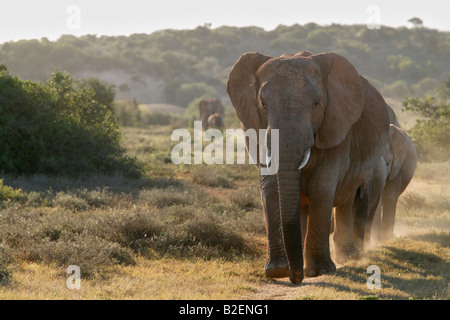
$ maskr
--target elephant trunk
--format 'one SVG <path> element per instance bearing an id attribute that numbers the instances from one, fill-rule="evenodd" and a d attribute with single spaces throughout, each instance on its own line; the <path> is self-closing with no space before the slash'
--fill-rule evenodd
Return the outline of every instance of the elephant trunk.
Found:
<path id="1" fill-rule="evenodd" d="M 290 271 L 290 281 L 295 284 L 300 284 L 304 278 L 303 269 L 303 264 L 302 241 L 300 221 L 300 209 L 301 205 L 300 198 L 300 181 L 298 172 L 294 165 L 293 170 L 285 170 L 282 163 L 280 163 L 280 169 L 277 174 L 279 197 L 279 201 L 281 221 L 281 226 L 284 244 Z"/>
<path id="2" fill-rule="evenodd" d="M 281 228 L 284 246 L 290 272 L 290 281 L 295 284 L 300 284 L 304 278 L 303 265 L 303 253 L 301 227 L 301 180 L 300 171 L 306 164 L 309 160 L 311 149 L 314 143 L 314 137 L 311 126 L 307 122 L 294 119 L 283 120 L 284 126 L 276 126 L 279 130 L 279 154 L 277 178 L 279 201 L 279 205 Z"/>

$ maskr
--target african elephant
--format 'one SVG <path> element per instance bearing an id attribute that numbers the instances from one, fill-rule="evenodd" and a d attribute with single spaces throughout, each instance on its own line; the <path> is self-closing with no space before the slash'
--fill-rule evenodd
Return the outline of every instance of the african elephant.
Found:
<path id="1" fill-rule="evenodd" d="M 244 130 L 251 129 L 267 129 L 266 142 L 270 141 L 270 129 L 279 129 L 279 169 L 275 175 L 261 175 L 262 162 L 258 158 L 262 204 L 265 217 L 268 240 L 268 258 L 264 270 L 268 277 L 290 277 L 291 283 L 300 284 L 305 276 L 314 276 L 335 271 L 336 267 L 330 256 L 329 235 L 332 209 L 336 206 L 336 226 L 334 236 L 338 255 L 349 255 L 354 249 L 352 234 L 352 205 L 357 189 L 371 174 L 381 156 L 389 134 L 389 117 L 386 103 L 376 89 L 370 85 L 344 57 L 334 53 L 313 54 L 305 52 L 274 57 L 254 52 L 245 53 L 237 61 L 230 72 L 227 83 L 227 91 Z M 307 221 L 307 226 L 301 226 L 301 221 Z M 267 143 L 268 155 L 271 146 Z M 301 229 L 307 230 L 302 236 Z M 258 141 L 259 147 L 264 141 Z M 305 248 L 304 256 L 302 242 Z"/>
<path id="2" fill-rule="evenodd" d="M 358 188 L 352 208 L 353 210 L 353 239 L 356 249 L 356 254 L 363 252 L 365 248 L 369 247 L 370 243 L 367 239 L 370 239 L 370 235 L 372 227 L 373 218 L 381 200 L 382 192 L 386 182 L 387 172 L 386 163 L 383 156 L 378 160 L 377 164 L 369 178 Z M 394 111 L 388 104 L 387 106 L 389 117 L 389 123 L 400 126 Z M 383 155 L 389 147 L 389 140 L 384 148 Z"/>
<path id="3" fill-rule="evenodd" d="M 384 175 L 379 171 L 374 175 L 376 180 L 384 179 L 384 184 L 382 187 L 381 201 L 374 198 L 376 194 L 380 193 L 379 184 L 375 181 L 375 186 L 370 188 L 374 190 L 374 197 L 371 197 L 371 203 L 377 203 L 376 207 L 371 207 L 369 214 L 369 218 L 365 229 L 366 231 L 365 241 L 369 243 L 373 231 L 376 240 L 387 241 L 394 236 L 394 229 L 396 210 L 398 199 L 410 182 L 415 172 L 417 164 L 417 153 L 414 145 L 407 133 L 394 124 L 390 124 L 389 140 L 382 157 L 386 168 Z"/>
<path id="4" fill-rule="evenodd" d="M 200 116 L 202 120 L 202 124 L 203 130 L 208 130 L 206 129 L 210 128 L 208 120 L 211 115 L 218 113 L 217 114 L 221 116 L 221 122 L 224 122 L 224 107 L 221 101 L 217 99 L 209 99 L 207 100 L 201 100 L 198 105 L 199 111 Z"/>

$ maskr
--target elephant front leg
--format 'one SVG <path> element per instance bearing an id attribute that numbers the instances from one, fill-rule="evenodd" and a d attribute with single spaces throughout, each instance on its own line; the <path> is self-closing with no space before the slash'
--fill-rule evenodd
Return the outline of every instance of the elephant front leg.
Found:
<path id="1" fill-rule="evenodd" d="M 327 200 L 320 196 L 317 200 L 311 199 L 308 209 L 308 222 L 305 245 L 305 276 L 309 277 L 313 277 L 336 271 L 336 267 L 330 256 L 329 238 L 331 226 L 331 217 L 333 204 L 331 199 Z"/>
<path id="2" fill-rule="evenodd" d="M 276 176 L 267 175 L 265 176 L 260 176 L 260 180 L 262 203 L 265 219 L 268 242 L 268 258 L 265 267 L 265 273 L 267 277 L 276 278 L 288 277 L 290 274 L 286 254 L 284 248 L 283 239 L 281 229 L 281 222 L 279 208 L 278 189 Z"/>

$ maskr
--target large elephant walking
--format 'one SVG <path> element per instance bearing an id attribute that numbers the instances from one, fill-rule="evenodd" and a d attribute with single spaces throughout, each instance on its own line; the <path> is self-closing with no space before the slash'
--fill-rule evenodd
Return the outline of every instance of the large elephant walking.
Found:
<path id="1" fill-rule="evenodd" d="M 268 237 L 268 258 L 265 268 L 266 275 L 270 277 L 290 277 L 291 283 L 300 284 L 305 276 L 315 276 L 337 270 L 330 256 L 329 237 L 332 208 L 336 207 L 335 242 L 338 256 L 349 256 L 355 249 L 352 236 L 352 206 L 357 189 L 371 175 L 381 156 L 389 134 L 389 117 L 386 103 L 376 89 L 360 75 L 348 60 L 335 53 L 312 54 L 305 51 L 294 55 L 285 55 L 275 58 L 259 53 L 246 53 L 241 56 L 230 72 L 227 84 L 227 91 L 244 129 L 269 129 L 279 129 L 279 169 L 275 175 L 260 175 L 260 184 Z M 301 228 L 307 231 L 302 240 Z M 307 226 L 301 227 L 301 221 L 307 221 Z M 305 245 L 304 256 L 302 241 Z"/>

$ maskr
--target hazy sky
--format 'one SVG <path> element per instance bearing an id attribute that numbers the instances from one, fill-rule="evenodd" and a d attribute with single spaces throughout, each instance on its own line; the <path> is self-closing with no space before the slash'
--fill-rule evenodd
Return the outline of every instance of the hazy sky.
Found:
<path id="1" fill-rule="evenodd" d="M 0 9 L 0 43 L 12 40 L 29 39 L 46 37 L 51 40 L 55 40 L 62 34 L 82 35 L 86 34 L 109 35 L 128 35 L 134 33 L 148 33 L 162 29 L 191 29 L 209 22 L 213 28 L 224 25 L 239 26 L 256 25 L 272 31 L 279 24 L 291 25 L 295 23 L 301 24 L 315 22 L 321 25 L 337 24 L 364 24 L 376 14 L 382 26 L 410 26 L 407 20 L 415 16 L 420 17 L 428 28 L 450 31 L 450 0 L 413 0 L 332 0 L 318 1 L 286 0 L 220 0 L 166 0 L 158 1 L 128 0 L 124 1 L 108 0 L 41 0 L 37 1 L 13 0 L 1 0 Z M 372 6 L 379 8 L 378 13 L 367 9 Z"/>

